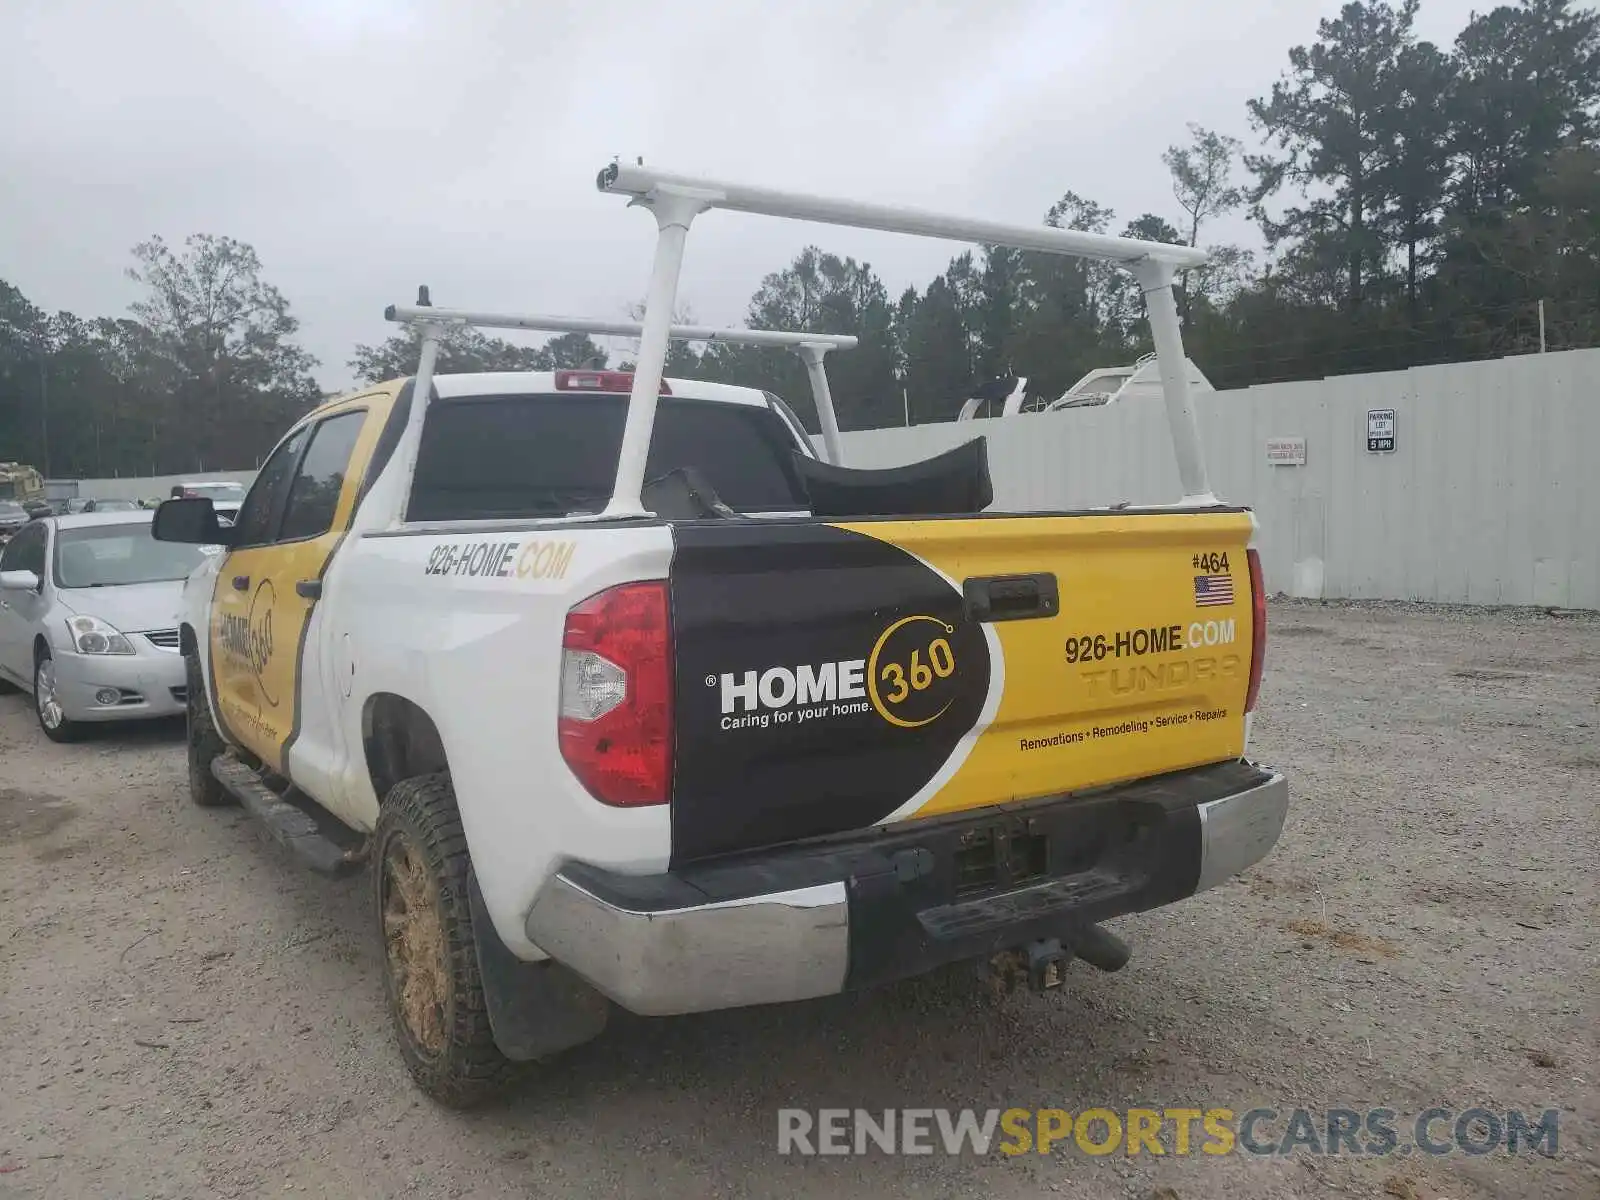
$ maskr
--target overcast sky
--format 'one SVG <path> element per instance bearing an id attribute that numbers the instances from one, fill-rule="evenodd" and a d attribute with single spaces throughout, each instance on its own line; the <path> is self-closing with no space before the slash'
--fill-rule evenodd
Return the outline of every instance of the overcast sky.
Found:
<path id="1" fill-rule="evenodd" d="M 135 290 L 123 275 L 130 246 L 156 232 L 173 242 L 200 230 L 250 241 L 297 314 L 325 387 L 346 385 L 351 346 L 385 337 L 384 305 L 410 300 L 425 281 L 438 305 L 619 317 L 645 290 L 654 222 L 593 188 L 596 171 L 617 154 L 681 172 L 1030 223 L 1067 189 L 1114 208 L 1119 225 L 1146 210 L 1177 218 L 1160 154 L 1192 120 L 1253 142 L 1244 103 L 1265 93 L 1337 0 L 924 0 L 716 0 L 536 0 L 9 0 L 0 41 L 0 274 L 41 306 L 89 316 L 123 314 Z M 806 241 L 871 261 L 893 294 L 933 276 L 959 246 L 716 212 L 694 227 L 680 297 L 702 323 L 738 323 L 762 275 L 783 266 Z M 1423 0 L 1421 34 L 1446 45 L 1467 19 L 1473 0 Z"/>

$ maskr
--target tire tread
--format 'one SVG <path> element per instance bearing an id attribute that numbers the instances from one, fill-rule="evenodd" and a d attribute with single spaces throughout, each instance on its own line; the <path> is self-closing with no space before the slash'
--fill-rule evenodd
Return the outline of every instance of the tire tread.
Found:
<path id="1" fill-rule="evenodd" d="M 185 652 L 187 725 L 186 734 L 190 800 L 197 806 L 205 808 L 226 807 L 236 802 L 212 773 L 211 766 L 213 759 L 225 752 L 226 746 L 215 726 L 207 699 L 205 678 L 195 651 Z"/>
<path id="2" fill-rule="evenodd" d="M 403 780 L 392 787 L 381 808 L 372 855 L 374 906 L 384 968 L 385 990 L 402 1055 L 419 1088 L 440 1104 L 453 1108 L 470 1108 L 502 1095 L 520 1075 L 519 1065 L 506 1058 L 495 1044 L 480 974 L 470 908 L 470 855 L 448 774 L 440 773 Z M 451 978 L 450 1020 L 445 1048 L 436 1058 L 424 1055 L 412 1042 L 399 1009 L 382 934 L 382 878 L 386 843 L 397 830 L 414 840 L 433 873 L 440 897 Z"/>

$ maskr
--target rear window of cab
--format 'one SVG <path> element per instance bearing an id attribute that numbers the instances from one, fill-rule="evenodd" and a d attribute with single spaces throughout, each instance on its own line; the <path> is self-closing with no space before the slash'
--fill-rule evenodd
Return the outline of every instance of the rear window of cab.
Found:
<path id="1" fill-rule="evenodd" d="M 406 520 L 433 521 L 547 517 L 599 511 L 611 497 L 628 403 L 626 395 L 553 394 L 441 397 L 428 406 Z M 645 477 L 651 480 L 683 466 L 699 470 L 726 504 L 741 512 L 805 511 L 808 503 L 792 459 L 798 446 L 784 421 L 768 407 L 662 396 L 659 401 Z"/>

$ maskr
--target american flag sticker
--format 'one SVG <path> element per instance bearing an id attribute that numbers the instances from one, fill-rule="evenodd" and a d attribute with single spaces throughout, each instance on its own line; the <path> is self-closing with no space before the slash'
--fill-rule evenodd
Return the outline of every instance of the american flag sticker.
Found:
<path id="1" fill-rule="evenodd" d="M 1194 577 L 1194 597 L 1196 607 L 1231 606 L 1234 602 L 1234 587 L 1231 575 L 1199 575 Z"/>

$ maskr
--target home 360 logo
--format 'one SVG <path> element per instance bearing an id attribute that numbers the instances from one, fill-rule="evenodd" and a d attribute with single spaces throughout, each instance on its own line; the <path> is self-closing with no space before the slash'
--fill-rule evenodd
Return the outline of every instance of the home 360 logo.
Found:
<path id="1" fill-rule="evenodd" d="M 276 598 L 273 584 L 269 578 L 261 581 L 252 596 L 248 615 L 228 614 L 223 616 L 219 636 L 223 651 L 235 664 L 249 670 L 256 682 L 259 694 L 271 707 L 277 707 L 279 700 L 269 689 L 263 678 L 263 672 L 273 653 L 273 613 Z"/>
<path id="2" fill-rule="evenodd" d="M 841 716 L 873 711 L 893 726 L 912 730 L 933 723 L 951 707 L 959 693 L 958 661 L 953 642 L 954 626 L 937 617 L 921 614 L 898 618 L 879 633 L 866 657 L 707 676 L 706 683 L 719 688 L 724 728 L 747 727 L 743 713 L 764 728 L 768 712 L 782 725 L 789 710 L 800 709 L 800 724 L 824 715 Z"/>
<path id="3" fill-rule="evenodd" d="M 891 724 L 904 728 L 915 728 L 932 723 L 948 709 L 956 698 L 956 658 L 949 639 L 954 627 L 930 615 L 906 616 L 888 626 L 878 638 L 867 661 L 866 674 L 869 697 L 876 712 Z"/>

